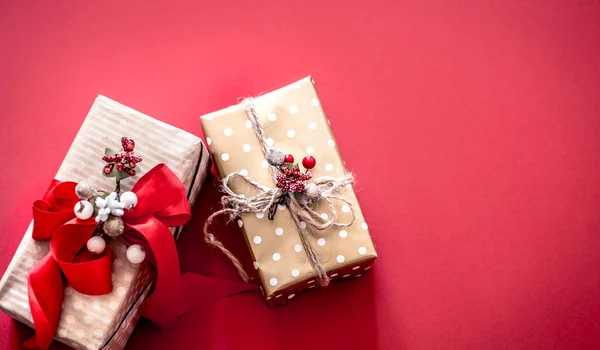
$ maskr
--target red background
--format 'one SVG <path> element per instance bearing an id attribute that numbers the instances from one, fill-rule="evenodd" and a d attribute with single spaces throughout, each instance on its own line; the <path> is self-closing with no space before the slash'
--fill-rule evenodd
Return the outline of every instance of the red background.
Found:
<path id="1" fill-rule="evenodd" d="M 130 342 L 131 349 L 178 347 L 214 349 L 256 348 L 261 349 L 409 349 L 600 348 L 600 115 L 600 5 L 578 1 L 436 1 L 408 3 L 397 1 L 198 1 L 183 3 L 150 0 L 137 7 L 120 1 L 0 1 L 0 145 L 1 153 L 0 268 L 6 268 L 30 219 L 30 204 L 42 194 L 58 167 L 97 93 L 103 94 L 192 133 L 202 135 L 198 116 L 236 102 L 238 97 L 264 93 L 312 74 L 349 168 L 358 175 L 359 196 L 381 257 L 365 278 L 337 283 L 324 291 L 309 293 L 283 307 L 267 307 L 258 294 L 239 295 L 208 305 L 181 319 L 173 329 L 161 330 L 145 321 L 138 326 Z M 209 212 L 217 208 L 218 194 L 210 178 L 179 245 L 183 269 L 236 280 L 235 271 L 220 255 L 207 249 L 200 238 L 200 227 Z M 5 348 L 16 330 L 7 316 L 0 315 L 0 347 Z M 242 240 L 235 227 L 222 229 L 228 243 L 243 252 Z"/>

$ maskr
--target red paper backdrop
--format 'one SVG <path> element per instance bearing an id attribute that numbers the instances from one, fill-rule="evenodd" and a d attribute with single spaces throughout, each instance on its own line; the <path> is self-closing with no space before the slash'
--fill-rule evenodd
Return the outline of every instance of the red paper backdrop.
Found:
<path id="1" fill-rule="evenodd" d="M 257 294 L 237 296 L 200 308 L 166 331 L 142 321 L 131 338 L 130 349 L 158 348 L 257 349 L 409 349 L 600 348 L 600 58 L 600 5 L 578 1 L 464 1 L 460 2 L 340 1 L 148 1 L 136 6 L 118 1 L 5 1 L 0 1 L 0 146 L 1 152 L 0 269 L 6 268 L 30 219 L 30 204 L 42 194 L 58 167 L 97 93 L 103 94 L 188 131 L 202 136 L 199 115 L 235 103 L 238 97 L 263 93 L 312 74 L 348 165 L 358 176 L 359 196 L 380 254 L 373 271 L 364 278 L 338 283 L 323 291 L 310 293 L 283 307 L 268 307 Z M 209 212 L 217 208 L 218 196 L 211 178 L 179 243 L 183 269 L 235 280 L 235 272 L 221 256 L 204 247 L 198 231 Z M 0 347 L 6 348 L 15 332 L 25 333 L 2 314 L 0 318 Z M 242 240 L 236 228 L 222 228 L 227 242 L 243 252 Z"/>

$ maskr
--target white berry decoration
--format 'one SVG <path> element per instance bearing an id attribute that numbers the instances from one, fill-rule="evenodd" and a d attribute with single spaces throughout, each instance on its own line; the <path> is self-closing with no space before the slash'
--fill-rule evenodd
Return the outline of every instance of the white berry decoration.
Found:
<path id="1" fill-rule="evenodd" d="M 93 236 L 88 240 L 86 245 L 89 252 L 93 254 L 98 254 L 102 253 L 105 249 L 106 247 L 106 243 L 104 239 L 102 237 L 98 236 Z"/>
<path id="2" fill-rule="evenodd" d="M 124 207 L 122 203 L 120 203 L 116 192 L 113 192 L 109 194 L 109 195 L 106 199 L 106 205 L 110 210 L 110 214 L 114 216 L 122 216 L 124 213 L 123 209 Z"/>
<path id="3" fill-rule="evenodd" d="M 88 199 L 92 198 L 95 194 L 95 190 L 94 189 L 89 183 L 85 182 L 79 182 L 76 186 L 75 191 L 77 196 L 81 199 Z"/>
<path id="4" fill-rule="evenodd" d="M 105 198 L 97 197 L 95 201 L 96 206 L 97 210 L 96 222 L 104 222 L 109 219 L 109 215 L 117 216 L 121 216 L 125 213 L 123 210 L 124 206 L 117 198 L 117 192 L 112 192 Z"/>
<path id="5" fill-rule="evenodd" d="M 135 244 L 129 247 L 126 252 L 127 260 L 133 264 L 138 264 L 144 261 L 145 260 L 145 256 L 146 254 L 142 246 Z"/>
<path id="6" fill-rule="evenodd" d="M 104 222 L 103 227 L 103 231 L 108 235 L 112 237 L 115 237 L 120 235 L 124 232 L 124 228 L 125 229 L 123 220 L 119 217 L 111 216 Z"/>
<path id="7" fill-rule="evenodd" d="M 97 212 L 96 219 L 95 217 L 96 222 L 103 222 L 107 220 L 110 213 L 110 208 L 106 208 L 107 203 L 106 199 L 99 197 L 97 197 L 95 201 Z"/>
<path id="8" fill-rule="evenodd" d="M 133 208 L 137 205 L 138 201 L 137 195 L 133 192 L 129 191 L 125 192 L 123 192 L 120 197 L 120 202 L 124 207 L 124 208 L 129 210 Z"/>
<path id="9" fill-rule="evenodd" d="M 78 201 L 74 207 L 74 212 L 76 217 L 81 220 L 85 220 L 89 219 L 93 216 L 94 212 L 94 208 L 92 204 L 90 202 L 86 201 Z"/>

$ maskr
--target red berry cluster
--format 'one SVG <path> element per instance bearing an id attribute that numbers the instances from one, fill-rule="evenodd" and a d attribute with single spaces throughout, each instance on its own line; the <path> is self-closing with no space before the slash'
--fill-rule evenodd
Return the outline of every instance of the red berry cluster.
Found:
<path id="1" fill-rule="evenodd" d="M 277 182 L 276 186 L 282 189 L 283 192 L 296 192 L 300 193 L 304 191 L 304 181 L 310 180 L 312 178 L 312 174 L 308 171 L 304 173 L 300 172 L 298 165 L 294 166 L 293 170 L 288 167 L 284 165 L 281 168 L 282 174 L 277 175 Z"/>
<path id="2" fill-rule="evenodd" d="M 299 167 L 297 164 L 292 167 L 284 164 L 280 168 L 282 174 L 277 175 L 277 181 L 276 186 L 282 189 L 283 192 L 298 193 L 304 192 L 305 186 L 304 181 L 308 181 L 312 178 L 312 174 L 308 170 L 304 173 L 301 172 Z M 308 156 L 303 159 L 303 164 L 305 168 L 312 169 L 316 163 L 313 156 Z M 285 163 L 293 163 L 294 159 L 293 155 L 287 154 L 284 158 Z"/>
<path id="3" fill-rule="evenodd" d="M 116 165 L 117 171 L 123 171 L 129 175 L 133 177 L 136 173 L 134 169 L 138 163 L 142 162 L 142 158 L 134 153 L 135 143 L 133 139 L 126 137 L 122 137 L 121 142 L 123 147 L 123 151 L 117 152 L 114 156 L 104 155 L 102 158 L 104 161 L 110 163 L 105 166 L 103 171 L 106 175 L 110 174 Z"/>

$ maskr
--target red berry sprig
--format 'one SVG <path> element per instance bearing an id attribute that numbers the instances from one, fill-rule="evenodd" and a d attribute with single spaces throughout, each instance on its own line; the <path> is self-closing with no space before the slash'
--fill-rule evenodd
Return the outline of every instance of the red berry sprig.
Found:
<path id="1" fill-rule="evenodd" d="M 288 165 L 282 165 L 280 169 L 282 173 L 276 176 L 277 181 L 276 186 L 281 189 L 285 193 L 300 193 L 304 192 L 305 188 L 304 182 L 312 179 L 312 175 L 310 171 L 302 172 L 297 164 L 292 167 Z M 285 163 L 292 163 L 294 158 L 291 154 L 287 154 L 284 159 Z M 306 166 L 305 162 L 308 157 L 305 157 L 302 164 L 308 169 L 312 168 L 317 163 L 311 155 L 312 165 L 310 168 Z"/>
<path id="2" fill-rule="evenodd" d="M 123 171 L 130 176 L 134 176 L 136 173 L 135 168 L 138 163 L 142 162 L 142 158 L 134 153 L 135 143 L 133 139 L 126 137 L 122 137 L 121 142 L 123 147 L 123 151 L 117 152 L 113 156 L 105 155 L 102 158 L 105 162 L 109 163 L 104 167 L 103 172 L 107 175 L 111 173 L 114 167 L 119 171 Z"/>

